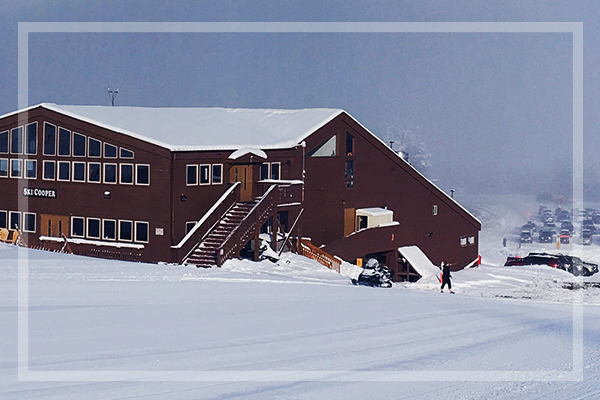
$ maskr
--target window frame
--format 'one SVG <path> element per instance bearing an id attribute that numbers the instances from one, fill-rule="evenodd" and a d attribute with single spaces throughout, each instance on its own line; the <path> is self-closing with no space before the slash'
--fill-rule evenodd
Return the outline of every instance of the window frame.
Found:
<path id="1" fill-rule="evenodd" d="M 134 185 L 135 181 L 134 170 L 134 164 L 126 163 L 119 163 L 119 184 L 128 185 Z M 125 167 L 127 166 L 131 167 L 131 182 L 123 182 L 123 167 Z"/>
<path id="2" fill-rule="evenodd" d="M 103 146 L 103 150 L 104 158 L 111 159 L 118 159 L 119 153 L 119 147 L 115 145 L 105 142 L 104 142 Z M 109 147 L 114 148 L 115 152 L 115 155 L 113 156 L 108 156 L 106 151 L 107 147 Z"/>
<path id="3" fill-rule="evenodd" d="M 103 153 L 103 143 L 102 141 L 89 136 L 88 135 L 87 152 L 87 156 L 90 158 L 101 158 Z M 92 146 L 91 145 L 92 142 L 97 142 L 98 144 L 99 155 L 92 155 L 90 150 Z"/>
<path id="4" fill-rule="evenodd" d="M 102 182 L 102 163 L 100 162 L 88 162 L 87 165 L 87 181 L 88 183 L 101 184 Z M 93 165 L 97 165 L 98 167 L 98 180 L 91 180 L 91 169 Z"/>
<path id="5" fill-rule="evenodd" d="M 118 182 L 118 164 L 116 163 L 103 163 L 102 167 L 103 173 L 102 180 L 104 184 L 112 184 L 116 185 Z M 110 166 L 114 166 L 114 173 L 115 179 L 114 181 L 110 181 L 106 180 L 107 173 L 106 172 L 106 168 Z"/>
<path id="6" fill-rule="evenodd" d="M 211 179 L 211 172 L 212 174 L 211 164 L 199 164 L 198 173 L 198 184 L 201 186 L 210 185 L 212 180 Z M 207 174 L 207 182 L 201 182 L 203 181 L 202 176 L 202 172 L 203 168 L 206 168 Z"/>
<path id="7" fill-rule="evenodd" d="M 66 182 L 70 182 L 71 180 L 72 175 L 71 168 L 71 162 L 69 161 L 57 161 L 56 179 L 57 181 Z M 61 165 L 67 165 L 68 171 L 68 175 L 67 179 L 62 179 L 61 176 Z"/>
<path id="8" fill-rule="evenodd" d="M 134 236 L 134 221 L 132 220 L 123 220 L 119 219 L 118 222 L 118 241 L 123 242 L 133 242 Z M 131 224 L 130 233 L 130 239 L 123 239 L 122 236 L 122 223 L 127 223 Z"/>
<path id="9" fill-rule="evenodd" d="M 87 173 L 87 167 L 86 162 L 80 161 L 73 161 L 71 167 L 72 171 L 71 176 L 71 182 L 86 183 L 87 181 L 86 177 Z M 83 178 L 81 179 L 76 179 L 76 165 L 79 166 L 83 163 Z"/>
<path id="10" fill-rule="evenodd" d="M 4 214 L 4 226 L 2 226 L 1 219 L 0 220 L 0 228 L 7 229 L 8 229 L 9 223 L 9 212 L 6 210 L 0 210 L 0 214 Z"/>
<path id="11" fill-rule="evenodd" d="M 134 237 L 133 235 L 134 242 L 139 243 L 149 243 L 150 230 L 149 223 L 150 222 L 144 221 L 135 221 L 134 224 Z M 139 240 L 138 237 L 138 225 L 145 225 L 146 227 L 146 240 Z"/>
<path id="12" fill-rule="evenodd" d="M 122 159 L 127 159 L 131 160 L 135 158 L 135 154 L 134 151 L 128 149 L 123 147 L 120 147 L 119 150 L 119 158 Z M 131 153 L 131 157 L 125 156 L 123 155 L 125 151 Z"/>
<path id="13" fill-rule="evenodd" d="M 118 227 L 117 220 L 115 219 L 102 219 L 102 239 L 100 240 L 116 241 L 118 237 Z M 106 233 L 106 222 L 110 222 L 114 223 L 113 236 L 112 238 L 107 238 Z"/>
<path id="14" fill-rule="evenodd" d="M 23 154 L 23 126 L 18 126 L 10 129 L 10 145 L 9 143 L 10 150 L 10 154 L 15 154 L 19 155 Z M 19 139 L 17 142 L 21 141 L 20 142 L 20 148 L 16 150 L 18 151 L 13 151 L 14 144 L 14 138 L 15 132 L 20 132 L 20 135 L 18 135 Z"/>
<path id="15" fill-rule="evenodd" d="M 270 176 L 270 170 L 271 170 L 269 162 L 265 162 L 260 164 L 259 173 L 259 177 L 261 181 L 264 180 L 268 180 Z M 265 176 L 267 177 L 263 179 L 263 176 Z M 262 169 L 265 168 L 265 171 Z M 267 173 L 262 173 L 265 172 Z"/>
<path id="16" fill-rule="evenodd" d="M 24 147 L 24 154 L 29 155 L 37 155 L 38 151 L 38 135 L 37 122 L 38 121 L 27 124 L 25 127 L 24 134 L 25 134 Z M 35 145 L 35 150 L 32 152 L 27 151 L 29 150 L 30 128 L 31 126 L 35 126 L 35 130 L 33 133 L 33 137 Z"/>
<path id="17" fill-rule="evenodd" d="M 42 154 L 46 156 L 56 156 L 57 152 L 57 126 L 53 124 L 46 122 L 44 122 L 44 129 L 43 131 L 44 135 L 43 146 L 43 150 Z M 53 135 L 54 137 L 53 144 L 52 142 L 53 147 L 53 151 L 52 153 L 48 153 L 46 152 L 47 148 L 46 143 L 50 143 L 47 139 L 46 134 L 47 126 L 53 127 L 54 129 Z"/>
<path id="18" fill-rule="evenodd" d="M 439 205 L 436 204 L 432 205 L 432 214 L 433 216 L 437 216 L 439 211 L 438 206 Z"/>
<path id="19" fill-rule="evenodd" d="M 337 131 L 336 133 L 320 144 L 314 148 L 309 151 L 306 155 L 306 157 L 316 157 L 314 158 L 323 157 L 336 157 L 339 155 L 338 148 Z M 327 145 L 331 141 L 333 141 L 333 154 L 324 154 L 314 155 L 317 153 Z"/>
<path id="20" fill-rule="evenodd" d="M 10 130 L 5 130 L 7 131 L 2 131 L 0 132 L 0 136 L 6 134 L 6 152 L 2 151 L 0 151 L 0 154 L 10 154 Z"/>
<path id="21" fill-rule="evenodd" d="M 198 172 L 199 171 L 198 164 L 187 164 L 186 167 L 186 186 L 197 186 L 199 181 L 199 177 Z M 194 168 L 195 169 L 194 178 L 194 182 L 190 184 L 190 168 Z"/>
<path id="22" fill-rule="evenodd" d="M 71 153 L 73 157 L 87 157 L 87 136 L 83 134 L 73 131 L 72 134 L 72 146 Z M 76 136 L 83 137 L 83 146 L 84 146 L 83 150 L 84 150 L 82 155 L 80 154 L 75 154 L 75 145 L 76 139 L 75 141 Z"/>
<path id="23" fill-rule="evenodd" d="M 57 172 L 56 161 L 52 160 L 43 160 L 42 165 L 42 180 L 49 181 L 55 181 L 56 179 Z M 53 171 L 52 178 L 46 178 L 46 165 L 50 164 L 54 165 L 53 166 Z"/>
<path id="24" fill-rule="evenodd" d="M 35 159 L 25 159 L 23 165 L 24 166 L 23 171 L 23 177 L 26 179 L 33 180 L 37 179 L 37 160 Z M 33 170 L 34 172 L 34 176 L 28 176 L 28 170 L 29 172 L 28 165 L 32 163 L 35 165 L 35 166 Z"/>
<path id="25" fill-rule="evenodd" d="M 23 232 L 31 233 L 35 233 L 36 232 L 37 224 L 37 217 L 36 213 L 27 212 L 23 212 L 23 216 L 22 227 Z M 28 215 L 29 217 L 33 216 L 33 230 L 31 230 L 27 229 L 28 225 L 27 223 L 27 219 Z"/>
<path id="26" fill-rule="evenodd" d="M 86 220 L 85 228 L 86 238 L 100 240 L 102 236 L 102 228 L 103 228 L 102 224 L 102 220 L 99 218 L 91 217 L 87 217 Z M 98 236 L 92 236 L 90 233 L 90 222 L 93 221 L 97 221 L 98 223 Z"/>
<path id="27" fill-rule="evenodd" d="M 223 164 L 212 164 L 211 169 L 211 183 L 214 185 L 219 185 L 223 184 Z M 215 176 L 217 176 L 215 173 L 215 168 L 219 168 L 218 180 L 219 181 L 215 182 Z"/>
<path id="28" fill-rule="evenodd" d="M 71 157 L 72 143 L 72 132 L 69 130 L 65 128 L 59 126 L 58 128 L 57 151 L 57 155 L 60 157 Z M 68 134 L 69 141 L 68 146 L 69 154 L 61 154 L 61 133 L 63 132 L 67 132 Z"/>
<path id="29" fill-rule="evenodd" d="M 272 162 L 270 166 L 270 175 L 269 175 L 271 180 L 281 180 L 281 162 Z M 273 166 L 274 166 L 277 165 L 278 175 L 276 179 L 273 175 Z"/>
<path id="30" fill-rule="evenodd" d="M 198 221 L 187 221 L 185 224 L 185 235 L 186 235 L 191 231 Z M 188 226 L 190 226 L 189 230 L 188 227 Z"/>
<path id="31" fill-rule="evenodd" d="M 135 164 L 135 185 L 148 186 L 150 186 L 150 164 Z M 147 167 L 147 183 L 140 183 L 139 180 L 139 168 L 141 167 Z"/>
<path id="32" fill-rule="evenodd" d="M 355 156 L 355 136 L 349 132 L 347 131 L 346 130 L 345 145 L 345 153 L 347 157 L 351 157 Z"/>
<path id="33" fill-rule="evenodd" d="M 71 216 L 71 220 L 70 223 L 71 227 L 70 231 L 70 236 L 74 238 L 85 238 L 86 230 L 86 219 L 85 217 L 75 216 Z M 75 227 L 74 221 L 77 219 L 77 220 L 81 219 L 82 221 L 82 234 L 80 235 L 75 235 L 74 229 Z"/>
<path id="34" fill-rule="evenodd" d="M 6 175 L 4 175 L 0 174 L 0 178 L 9 178 L 10 174 L 10 166 L 9 159 L 7 158 L 0 158 L 0 162 L 1 164 L 4 160 L 6 163 Z M 0 170 L 1 172 L 1 168 Z"/>
<path id="35" fill-rule="evenodd" d="M 17 219 L 18 225 L 17 229 L 21 229 L 22 225 L 22 213 L 19 211 L 9 211 L 8 214 L 8 218 L 7 223 L 9 226 L 8 230 L 9 229 L 15 229 L 15 228 L 11 223 L 13 219 L 13 215 L 18 215 Z"/>
<path id="36" fill-rule="evenodd" d="M 23 159 L 18 159 L 20 158 L 14 159 L 15 158 L 11 159 L 10 160 L 10 167 L 9 165 L 10 170 L 9 172 L 10 178 L 22 179 L 23 177 Z M 14 169 L 13 168 L 13 162 L 17 162 L 19 166 L 19 174 L 17 175 L 13 174 Z"/>

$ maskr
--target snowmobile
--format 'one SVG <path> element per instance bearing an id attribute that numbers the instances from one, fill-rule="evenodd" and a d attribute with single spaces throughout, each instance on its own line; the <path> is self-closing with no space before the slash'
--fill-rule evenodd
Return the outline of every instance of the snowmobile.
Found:
<path id="1" fill-rule="evenodd" d="M 352 279 L 352 283 L 355 285 L 364 285 L 374 287 L 392 287 L 393 271 L 390 271 L 388 267 L 380 264 L 376 259 L 370 259 L 363 268 L 363 270 L 358 277 L 358 279 Z"/>

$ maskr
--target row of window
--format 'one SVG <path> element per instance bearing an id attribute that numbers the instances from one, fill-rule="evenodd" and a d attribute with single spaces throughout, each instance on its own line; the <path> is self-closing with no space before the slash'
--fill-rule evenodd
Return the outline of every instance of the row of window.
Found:
<path id="1" fill-rule="evenodd" d="M 112 158 L 133 159 L 135 155 L 133 151 L 107 143 L 104 143 L 97 139 L 60 127 L 44 122 L 43 155 L 52 156 L 94 157 L 99 158 L 104 154 L 104 158 Z M 38 151 L 37 128 L 37 122 L 25 125 L 25 129 L 21 126 L 6 131 L 0 132 L 0 153 L 9 154 L 17 154 L 36 155 Z"/>
<path id="2" fill-rule="evenodd" d="M 25 232 L 35 233 L 36 229 L 36 214 L 34 213 L 14 211 L 8 211 L 0 210 L 0 228 L 16 229 L 21 229 Z"/>
<path id="3" fill-rule="evenodd" d="M 118 183 L 123 184 L 150 185 L 150 164 L 102 163 L 97 162 L 59 161 L 44 160 L 43 164 L 42 179 L 49 181 L 64 181 L 97 183 L 114 184 Z M 22 178 L 31 179 L 37 179 L 38 175 L 37 160 L 7 159 L 0 159 L 0 177 Z"/>
<path id="4" fill-rule="evenodd" d="M 475 244 L 475 237 L 473 236 L 464 236 L 460 237 L 460 245 L 463 247 L 470 246 Z"/>
<path id="5" fill-rule="evenodd" d="M 208 185 L 212 184 L 215 185 L 223 183 L 223 164 L 188 164 L 186 167 L 186 183 L 188 186 L 199 185 Z"/>
<path id="6" fill-rule="evenodd" d="M 149 223 L 144 221 L 104 219 L 89 217 L 86 218 L 73 216 L 71 219 L 71 237 L 77 238 L 98 239 L 112 241 L 116 240 L 126 242 L 149 243 Z"/>
<path id="7" fill-rule="evenodd" d="M 281 162 L 273 162 L 271 163 L 265 163 L 261 164 L 260 169 L 260 180 L 269 180 L 267 179 L 277 180 L 281 179 Z"/>

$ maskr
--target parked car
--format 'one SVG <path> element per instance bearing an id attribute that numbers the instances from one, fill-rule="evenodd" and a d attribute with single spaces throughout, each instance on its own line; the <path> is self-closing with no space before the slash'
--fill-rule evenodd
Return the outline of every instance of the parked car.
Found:
<path id="1" fill-rule="evenodd" d="M 529 221 L 524 225 L 523 225 L 522 229 L 525 230 L 525 229 L 529 229 L 532 233 L 537 231 L 537 226 L 534 222 L 530 221 Z"/>
<path id="2" fill-rule="evenodd" d="M 551 229 L 547 228 L 542 228 L 539 232 L 538 238 L 540 243 L 552 243 L 554 240 L 555 231 Z"/>
<path id="3" fill-rule="evenodd" d="M 569 244 L 571 241 L 571 234 L 569 230 L 567 229 L 562 229 L 560 232 L 559 237 L 560 243 L 565 244 Z"/>
<path id="4" fill-rule="evenodd" d="M 582 226 L 583 229 L 588 229 L 593 233 L 591 234 L 595 234 L 596 229 L 595 227 L 592 219 L 587 219 L 583 221 Z"/>
<path id="5" fill-rule="evenodd" d="M 531 230 L 527 229 L 525 229 L 521 231 L 520 236 L 520 242 L 523 243 L 533 243 L 533 238 Z"/>
<path id="6" fill-rule="evenodd" d="M 505 266 L 514 266 L 537 265 L 546 265 L 555 268 L 560 268 L 561 262 L 556 256 L 544 253 L 531 253 L 524 257 L 513 257 L 509 256 L 506 261 Z"/>
<path id="7" fill-rule="evenodd" d="M 573 232 L 573 226 L 572 222 L 568 221 L 563 221 L 561 224 L 561 230 L 563 230 L 567 229 L 571 235 Z"/>
<path id="8" fill-rule="evenodd" d="M 530 253 L 524 257 L 508 257 L 505 266 L 545 265 L 555 268 L 562 269 L 571 273 L 576 276 L 582 275 L 585 276 L 589 276 L 598 272 L 598 265 L 596 264 L 584 262 L 579 258 L 574 256 L 559 254 L 537 253 Z"/>
<path id="9" fill-rule="evenodd" d="M 582 231 L 582 244 L 585 245 L 592 245 L 593 235 L 590 229 L 588 229 L 584 228 Z"/>
<path id="10" fill-rule="evenodd" d="M 558 254 L 557 257 L 561 263 L 561 268 L 571 273 L 576 276 L 582 275 L 583 276 L 589 276 L 594 274 L 598 272 L 598 265 L 593 263 L 588 263 L 581 260 L 580 258 L 573 256 Z"/>

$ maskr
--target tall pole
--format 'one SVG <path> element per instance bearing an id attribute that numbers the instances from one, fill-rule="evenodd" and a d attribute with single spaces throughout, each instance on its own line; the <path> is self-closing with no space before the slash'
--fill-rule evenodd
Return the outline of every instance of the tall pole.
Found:
<path id="1" fill-rule="evenodd" d="M 111 106 L 114 106 L 115 104 L 115 99 L 118 93 L 119 89 L 118 88 L 115 90 L 111 90 L 109 87 L 108 90 L 108 94 L 111 100 Z"/>

